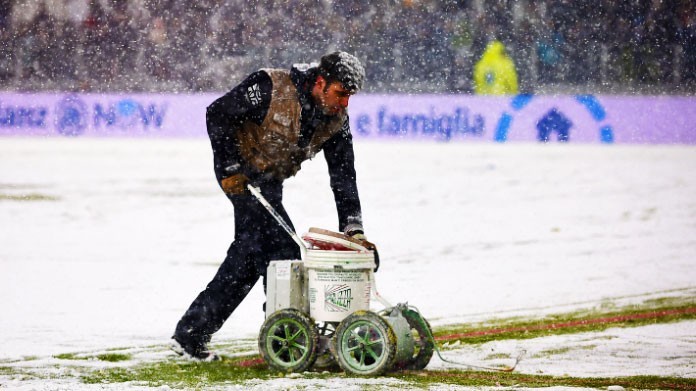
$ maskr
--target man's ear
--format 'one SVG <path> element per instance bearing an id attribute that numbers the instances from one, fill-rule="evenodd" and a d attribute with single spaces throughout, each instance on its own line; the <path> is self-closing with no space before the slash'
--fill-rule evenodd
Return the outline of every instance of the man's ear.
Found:
<path id="1" fill-rule="evenodd" d="M 317 87 L 323 91 L 326 86 L 326 79 L 322 78 L 324 77 L 320 75 L 318 75 L 315 82 L 315 87 Z"/>

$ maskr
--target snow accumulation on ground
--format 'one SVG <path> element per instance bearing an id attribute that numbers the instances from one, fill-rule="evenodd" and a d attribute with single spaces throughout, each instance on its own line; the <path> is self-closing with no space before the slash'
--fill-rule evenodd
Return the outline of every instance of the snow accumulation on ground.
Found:
<path id="1" fill-rule="evenodd" d="M 379 247 L 382 265 L 377 275 L 377 289 L 390 302 L 407 301 L 420 309 L 433 326 L 480 321 L 512 316 L 532 316 L 674 296 L 696 298 L 696 146 L 675 146 L 372 142 L 356 141 L 356 162 L 366 233 Z M 214 181 L 209 143 L 205 140 L 49 139 L 6 138 L 0 144 L 0 331 L 0 363 L 32 358 L 26 365 L 55 365 L 55 354 L 160 346 L 166 345 L 180 316 L 217 270 L 233 236 L 233 209 Z M 696 377 L 696 321 L 515 341 L 503 341 L 444 350 L 443 355 L 454 360 L 487 364 L 506 363 L 504 355 L 526 350 L 519 372 L 579 376 L 654 375 Z M 316 158 L 285 184 L 285 206 L 300 234 L 312 226 L 336 230 L 337 218 L 322 155 Z M 258 284 L 212 341 L 253 340 L 263 320 L 263 291 Z M 312 381 L 338 382 L 337 387 L 348 390 L 370 380 L 277 379 L 312 388 Z M 49 381 L 6 382 L 0 378 L 0 388 L 53 389 Z M 243 389 L 280 388 L 284 385 L 247 383 Z M 453 367 L 435 357 L 428 369 Z M 119 388 L 100 384 L 100 389 Z"/>

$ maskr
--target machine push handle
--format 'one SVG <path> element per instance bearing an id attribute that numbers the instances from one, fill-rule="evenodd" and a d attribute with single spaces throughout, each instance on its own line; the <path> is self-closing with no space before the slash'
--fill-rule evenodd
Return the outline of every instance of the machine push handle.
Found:
<path id="1" fill-rule="evenodd" d="M 306 257 L 307 248 L 304 242 L 282 217 L 263 196 L 258 188 L 255 187 L 250 184 L 246 184 L 249 190 L 255 197 L 275 219 L 281 226 L 291 237 L 298 245 L 300 248 L 303 261 Z"/>

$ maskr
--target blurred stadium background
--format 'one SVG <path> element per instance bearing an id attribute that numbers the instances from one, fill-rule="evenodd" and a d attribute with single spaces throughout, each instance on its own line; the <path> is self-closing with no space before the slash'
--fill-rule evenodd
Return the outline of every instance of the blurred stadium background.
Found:
<path id="1" fill-rule="evenodd" d="M 365 61 L 368 74 L 367 92 L 403 92 L 472 93 L 472 68 L 488 42 L 495 38 L 502 41 L 516 64 L 521 92 L 539 94 L 598 94 L 693 95 L 696 90 L 696 4 L 690 0 L 523 0 L 519 1 L 391 0 L 379 1 L 351 0 L 0 0 L 0 90 L 11 92 L 73 91 L 78 92 L 205 92 L 226 91 L 248 73 L 262 66 L 289 67 L 292 63 L 316 61 L 323 53 L 338 49 L 353 52 Z"/>

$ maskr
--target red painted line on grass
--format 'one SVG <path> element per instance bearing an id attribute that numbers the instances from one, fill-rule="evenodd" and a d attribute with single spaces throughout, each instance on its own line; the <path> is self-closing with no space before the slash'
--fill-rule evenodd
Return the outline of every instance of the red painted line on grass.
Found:
<path id="1" fill-rule="evenodd" d="M 696 313 L 696 307 L 689 307 L 691 308 L 647 312 L 634 314 L 581 320 L 558 323 L 543 324 L 536 326 L 501 328 L 461 333 L 435 337 L 436 341 L 443 341 L 476 337 L 480 336 L 493 335 L 515 332 L 533 331 L 559 329 L 587 325 L 601 324 L 623 322 L 631 320 L 648 319 L 656 319 L 668 316 L 676 315 L 691 314 Z"/>
<path id="2" fill-rule="evenodd" d="M 257 358 L 253 358 L 245 360 L 235 363 L 236 366 L 243 367 L 251 367 L 263 364 L 264 360 L 260 357 L 255 357 Z"/>

